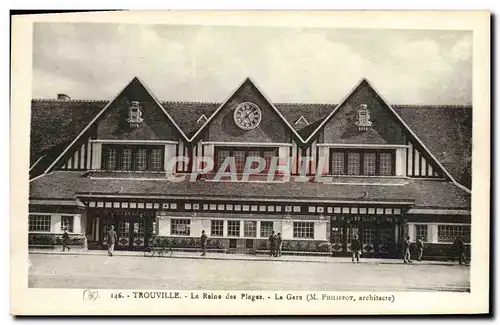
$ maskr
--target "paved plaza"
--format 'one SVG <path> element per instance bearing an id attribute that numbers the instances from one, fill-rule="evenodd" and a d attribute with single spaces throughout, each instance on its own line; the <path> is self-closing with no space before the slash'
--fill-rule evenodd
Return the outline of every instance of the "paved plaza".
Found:
<path id="1" fill-rule="evenodd" d="M 406 265 L 397 260 L 364 259 L 358 264 L 352 264 L 348 258 L 317 257 L 291 257 L 273 258 L 265 256 L 258 257 L 243 255 L 214 254 L 203 258 L 194 253 L 175 253 L 173 258 L 144 257 L 137 254 L 125 254 L 109 257 L 102 253 L 93 254 L 44 254 L 34 253 L 30 254 L 29 286 L 40 288 L 90 288 L 107 289 L 222 290 L 310 290 L 333 291 L 444 291 L 465 292 L 470 290 L 470 267 L 450 263 L 424 262 Z"/>

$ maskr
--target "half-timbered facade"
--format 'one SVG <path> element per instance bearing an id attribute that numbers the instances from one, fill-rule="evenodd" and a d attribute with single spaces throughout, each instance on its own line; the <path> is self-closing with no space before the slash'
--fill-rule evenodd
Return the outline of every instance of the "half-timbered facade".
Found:
<path id="1" fill-rule="evenodd" d="M 349 253 L 349 241 L 354 236 L 359 236 L 365 253 L 380 256 L 398 256 L 403 236 L 409 235 L 413 241 L 420 237 L 430 248 L 428 255 L 440 255 L 458 234 L 470 239 L 470 189 L 471 107 L 438 107 L 392 106 L 364 79 L 338 104 L 274 104 L 252 80 L 246 79 L 223 103 L 184 103 L 159 101 L 140 79 L 134 78 L 112 101 L 32 100 L 32 126 L 29 221 L 30 245 L 39 246 L 68 228 L 76 240 L 90 249 L 103 249 L 107 226 L 114 225 L 119 235 L 117 249 L 140 250 L 154 233 L 180 248 L 197 247 L 197 239 L 204 229 L 210 238 L 209 247 L 238 252 L 252 252 L 265 248 L 271 231 L 280 232 L 284 240 L 284 251 L 322 251 L 328 242 L 335 254 Z M 262 158 L 264 165 L 250 175 L 243 173 L 249 158 Z M 228 156 L 234 163 L 226 165 Z"/>

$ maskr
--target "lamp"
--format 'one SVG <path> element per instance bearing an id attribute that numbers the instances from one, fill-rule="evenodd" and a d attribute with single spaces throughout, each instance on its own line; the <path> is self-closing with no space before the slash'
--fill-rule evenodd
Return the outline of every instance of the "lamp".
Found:
<path id="1" fill-rule="evenodd" d="M 319 218 L 320 223 L 324 223 L 326 220 L 323 214 L 321 214 L 320 213 Z"/>
<path id="2" fill-rule="evenodd" d="M 290 223 L 291 218 L 292 219 L 290 214 L 286 214 L 285 217 L 284 217 L 287 223 Z"/>

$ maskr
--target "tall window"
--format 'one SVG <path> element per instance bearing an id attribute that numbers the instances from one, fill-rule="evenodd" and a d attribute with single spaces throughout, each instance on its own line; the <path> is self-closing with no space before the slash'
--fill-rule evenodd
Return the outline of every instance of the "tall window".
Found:
<path id="1" fill-rule="evenodd" d="M 392 171 L 392 154 L 390 153 L 380 153 L 380 167 L 379 171 L 380 175 L 385 175 L 383 176 L 391 175 Z"/>
<path id="2" fill-rule="evenodd" d="M 116 148 L 107 148 L 105 152 L 106 154 L 106 163 L 105 165 L 107 170 L 113 170 L 117 169 L 117 152 Z"/>
<path id="3" fill-rule="evenodd" d="M 30 215 L 29 218 L 29 231 L 31 231 L 50 232 L 51 228 L 51 216 L 49 215 Z"/>
<path id="4" fill-rule="evenodd" d="M 272 233 L 273 229 L 273 222 L 271 221 L 261 221 L 260 226 L 260 237 L 264 237 L 265 238 L 269 237 Z"/>
<path id="5" fill-rule="evenodd" d="M 375 236 L 375 229 L 371 228 L 364 228 L 362 233 L 362 237 L 361 241 L 364 245 L 365 244 L 373 245 Z"/>
<path id="6" fill-rule="evenodd" d="M 151 151 L 151 170 L 154 171 L 158 171 L 163 169 L 162 163 L 163 161 L 163 150 L 159 148 L 153 148 Z"/>
<path id="7" fill-rule="evenodd" d="M 359 175 L 360 173 L 360 153 L 350 152 L 348 154 L 348 175 Z"/>
<path id="8" fill-rule="evenodd" d="M 464 242 L 466 243 L 470 242 L 470 225 L 438 225 L 438 242 L 453 242 L 457 236 L 461 236 Z"/>
<path id="9" fill-rule="evenodd" d="M 332 167 L 331 165 L 332 174 L 337 175 L 343 175 L 345 171 L 344 166 L 344 153 L 342 152 L 332 152 Z"/>
<path id="10" fill-rule="evenodd" d="M 257 221 L 244 221 L 244 237 L 256 237 L 256 231 Z"/>
<path id="11" fill-rule="evenodd" d="M 130 148 L 124 148 L 121 155 L 121 169 L 124 170 L 132 170 L 132 149 Z"/>
<path id="12" fill-rule="evenodd" d="M 74 218 L 73 216 L 62 216 L 61 219 L 61 231 L 64 231 L 65 228 L 69 233 L 73 232 L 73 228 Z"/>
<path id="13" fill-rule="evenodd" d="M 313 239 L 314 237 L 314 223 L 312 222 L 294 222 L 293 225 L 293 237 L 296 238 L 304 238 Z"/>
<path id="14" fill-rule="evenodd" d="M 240 237 L 240 221 L 238 220 L 228 220 L 228 236 L 236 237 Z"/>
<path id="15" fill-rule="evenodd" d="M 159 171 L 163 170 L 164 150 L 164 146 L 132 146 L 128 145 L 124 146 L 116 145 L 103 145 L 102 165 L 105 170 L 132 171 Z"/>
<path id="16" fill-rule="evenodd" d="M 211 220 L 211 236 L 218 236 L 222 237 L 223 235 L 223 231 L 224 221 L 222 220 Z"/>
<path id="17" fill-rule="evenodd" d="M 363 164 L 364 174 L 367 175 L 375 175 L 376 171 L 376 154 L 374 153 L 365 153 L 364 156 L 364 166 Z"/>
<path id="18" fill-rule="evenodd" d="M 386 176 L 395 175 L 395 150 L 379 150 L 375 151 L 363 150 L 347 150 L 331 149 L 330 154 L 331 159 L 330 164 L 330 173 L 333 175 L 362 175 L 373 176 L 371 175 Z"/>
<path id="19" fill-rule="evenodd" d="M 263 172 L 267 172 L 269 169 L 273 158 L 278 156 L 278 148 L 220 148 L 216 148 L 216 155 L 217 159 L 215 169 L 219 170 L 222 165 L 227 157 L 233 157 L 235 162 L 236 172 L 241 174 L 244 170 L 245 164 L 248 157 L 260 157 L 264 159 L 266 163 L 263 169 Z M 251 164 L 252 169 L 257 167 L 257 163 L 255 162 Z M 228 167 L 225 171 L 229 171 Z"/>
<path id="20" fill-rule="evenodd" d="M 123 220 L 119 222 L 118 227 L 118 237 L 129 237 L 130 235 L 130 225 L 128 221 L 125 221 Z"/>
<path id="21" fill-rule="evenodd" d="M 427 237 L 428 235 L 427 230 L 428 232 L 428 226 L 426 225 L 415 225 L 416 233 L 416 239 L 420 239 L 419 238 L 424 242 L 426 242 L 428 241 Z"/>
<path id="22" fill-rule="evenodd" d="M 144 148 L 139 148 L 137 149 L 136 160 L 136 170 L 139 171 L 143 171 L 147 169 L 147 150 Z"/>
<path id="23" fill-rule="evenodd" d="M 171 234 L 174 235 L 178 235 L 189 236 L 190 234 L 190 219 L 171 219 Z"/>

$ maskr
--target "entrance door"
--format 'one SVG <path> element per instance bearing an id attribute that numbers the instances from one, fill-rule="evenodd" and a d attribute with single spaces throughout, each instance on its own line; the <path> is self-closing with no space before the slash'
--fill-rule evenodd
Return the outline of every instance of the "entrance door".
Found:
<path id="1" fill-rule="evenodd" d="M 145 230 L 143 218 L 138 220 L 134 217 L 135 221 L 131 218 L 122 218 L 118 223 L 117 236 L 118 234 L 118 242 L 115 249 L 126 250 L 139 250 L 143 248 L 145 244 Z"/>

